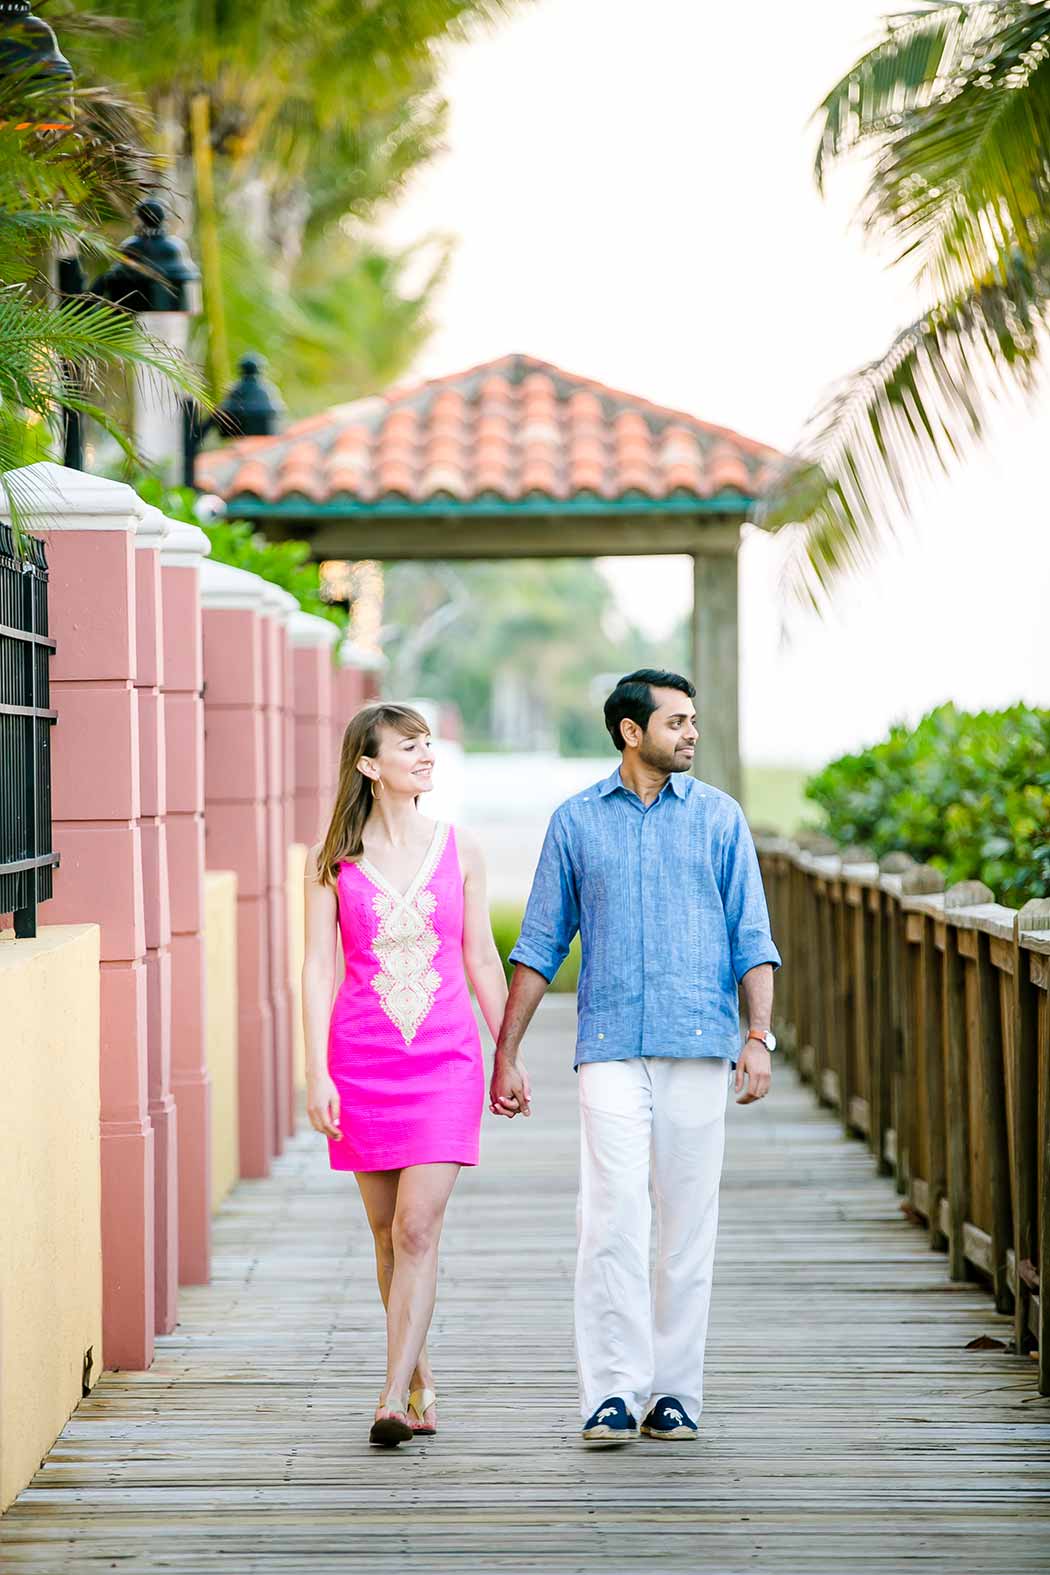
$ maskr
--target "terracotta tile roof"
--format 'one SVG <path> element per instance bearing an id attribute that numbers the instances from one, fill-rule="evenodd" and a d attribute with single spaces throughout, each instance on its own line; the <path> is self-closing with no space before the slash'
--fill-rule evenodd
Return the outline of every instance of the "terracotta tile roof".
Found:
<path id="1" fill-rule="evenodd" d="M 574 375 L 528 356 L 511 355 L 448 377 L 399 388 L 329 410 L 299 422 L 276 436 L 244 439 L 198 456 L 197 485 L 225 497 L 271 503 L 301 497 L 306 506 L 344 499 L 360 507 L 397 499 L 423 504 L 442 499 L 483 506 L 486 499 L 509 502 L 540 498 L 556 500 L 709 499 L 724 491 L 755 499 L 768 487 L 781 456 L 770 448 L 733 432 Z"/>

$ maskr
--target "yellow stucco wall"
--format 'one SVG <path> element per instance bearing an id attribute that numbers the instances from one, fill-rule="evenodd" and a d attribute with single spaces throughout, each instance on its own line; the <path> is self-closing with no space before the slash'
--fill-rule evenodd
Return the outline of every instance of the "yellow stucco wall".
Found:
<path id="1" fill-rule="evenodd" d="M 295 1088 L 305 1090 L 305 1063 L 301 1003 L 301 976 L 304 946 L 304 876 L 307 848 L 304 844 L 292 843 L 288 850 L 288 948 L 293 1026 L 294 1068 Z"/>
<path id="2" fill-rule="evenodd" d="M 211 1208 L 217 1208 L 239 1177 L 238 1078 L 237 917 L 237 880 L 234 871 L 210 870 L 205 873 L 204 933 L 206 970 L 206 1057 L 211 1086 Z"/>
<path id="3" fill-rule="evenodd" d="M 102 1281 L 100 1221 L 99 1056 L 100 1052 L 99 931 L 95 924 L 42 927 L 36 940 L 0 940 L 0 1509 L 5 1508 L 29 1480 L 82 1396 L 86 1352 L 92 1353 L 88 1383 L 93 1384 L 102 1370 Z"/>

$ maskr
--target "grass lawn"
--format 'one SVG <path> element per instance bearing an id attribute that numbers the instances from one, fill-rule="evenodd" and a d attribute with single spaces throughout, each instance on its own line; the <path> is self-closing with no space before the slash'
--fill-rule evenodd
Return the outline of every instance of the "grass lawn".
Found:
<path id="1" fill-rule="evenodd" d="M 803 794 L 804 783 L 813 772 L 806 769 L 787 766 L 745 765 L 743 769 L 744 789 L 744 806 L 750 823 L 756 827 L 767 827 L 783 834 L 794 833 L 803 823 L 815 824 L 820 820 L 817 806 L 806 800 Z"/>

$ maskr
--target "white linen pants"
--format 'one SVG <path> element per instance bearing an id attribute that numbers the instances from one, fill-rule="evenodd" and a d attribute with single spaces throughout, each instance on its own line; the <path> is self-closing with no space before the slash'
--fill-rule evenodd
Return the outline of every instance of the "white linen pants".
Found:
<path id="1" fill-rule="evenodd" d="M 575 1330 L 582 1416 L 587 1419 L 604 1401 L 618 1394 L 640 1421 L 652 1400 L 667 1394 L 680 1400 L 694 1421 L 702 1409 L 703 1362 L 711 1295 L 729 1077 L 727 1060 L 645 1057 L 628 1060 L 584 1063 L 578 1069 L 581 1130 L 578 1248 L 575 1287 Z M 650 1285 L 651 1180 L 656 1224 L 655 1266 Z"/>

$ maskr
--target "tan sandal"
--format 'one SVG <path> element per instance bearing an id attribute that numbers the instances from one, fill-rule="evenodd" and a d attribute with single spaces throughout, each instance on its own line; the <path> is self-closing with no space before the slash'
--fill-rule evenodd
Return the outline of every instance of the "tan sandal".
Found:
<path id="1" fill-rule="evenodd" d="M 409 1424 L 414 1435 L 435 1435 L 438 1427 L 425 1423 L 425 1415 L 428 1409 L 437 1402 L 437 1394 L 429 1388 L 415 1389 L 409 1394 L 408 1403 Z M 418 1426 L 412 1416 L 418 1419 Z"/>

